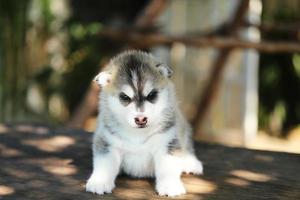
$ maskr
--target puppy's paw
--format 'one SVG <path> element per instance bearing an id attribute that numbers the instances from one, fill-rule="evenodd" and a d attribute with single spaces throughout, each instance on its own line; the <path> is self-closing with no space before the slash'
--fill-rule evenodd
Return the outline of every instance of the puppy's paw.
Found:
<path id="1" fill-rule="evenodd" d="M 156 189 L 159 195 L 162 196 L 166 195 L 172 197 L 184 194 L 186 194 L 186 192 L 185 188 L 183 184 L 180 180 L 176 180 L 172 179 L 173 180 L 167 180 L 159 181 L 156 185 Z"/>
<path id="2" fill-rule="evenodd" d="M 86 185 L 86 191 L 89 192 L 95 193 L 101 195 L 105 193 L 111 193 L 113 189 L 115 186 L 114 181 L 106 181 L 101 179 L 101 177 L 91 176 L 87 182 Z"/>
<path id="3" fill-rule="evenodd" d="M 184 160 L 183 168 L 183 172 L 188 173 L 186 174 L 190 173 L 198 175 L 203 174 L 203 166 L 201 162 L 202 161 L 199 161 L 196 157 L 192 156 L 187 156 Z"/>

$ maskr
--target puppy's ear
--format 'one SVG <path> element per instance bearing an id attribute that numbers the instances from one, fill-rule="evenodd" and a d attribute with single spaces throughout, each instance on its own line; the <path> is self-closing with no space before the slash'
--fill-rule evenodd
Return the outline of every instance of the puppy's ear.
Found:
<path id="1" fill-rule="evenodd" d="M 94 79 L 95 82 L 102 87 L 108 84 L 111 80 L 111 73 L 110 73 L 106 71 L 102 72 L 100 72 Z"/>
<path id="2" fill-rule="evenodd" d="M 164 64 L 160 63 L 156 64 L 156 66 L 161 74 L 166 77 L 170 78 L 172 76 L 173 72 L 173 70 L 168 66 Z"/>

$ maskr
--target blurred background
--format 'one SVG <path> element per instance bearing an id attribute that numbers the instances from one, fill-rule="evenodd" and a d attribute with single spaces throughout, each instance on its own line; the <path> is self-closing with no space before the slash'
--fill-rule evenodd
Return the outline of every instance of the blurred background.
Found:
<path id="1" fill-rule="evenodd" d="M 196 140 L 253 148 L 300 153 L 300 0 L 170 0 L 32 0 L 0 0 L 0 123 L 2 127 L 6 124 L 37 124 L 58 127 L 78 128 L 93 131 L 96 125 L 97 107 L 99 88 L 92 81 L 94 77 L 109 60 L 112 56 L 127 49 L 141 49 L 152 53 L 160 60 L 169 64 L 176 71 L 172 78 L 175 84 L 180 106 L 193 126 Z"/>

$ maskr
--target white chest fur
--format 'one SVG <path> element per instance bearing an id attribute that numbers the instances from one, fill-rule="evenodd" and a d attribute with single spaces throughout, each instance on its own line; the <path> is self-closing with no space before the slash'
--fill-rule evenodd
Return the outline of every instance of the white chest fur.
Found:
<path id="1" fill-rule="evenodd" d="M 123 154 L 123 158 L 121 166 L 121 170 L 122 170 L 127 174 L 131 175 L 135 177 L 150 177 L 154 176 L 154 164 L 153 157 L 151 153 L 146 151 L 142 151 L 144 152 L 130 153 L 125 153 Z"/>
<path id="2" fill-rule="evenodd" d="M 170 134 L 165 133 L 163 134 L 150 135 L 146 136 L 136 135 L 134 137 L 130 137 L 122 138 L 123 133 L 120 135 L 110 135 L 108 139 L 113 148 L 117 149 L 121 156 L 121 163 L 120 170 L 132 176 L 137 177 L 154 177 L 154 155 L 167 146 L 165 144 Z M 126 133 L 124 135 L 128 136 L 130 134 Z"/>

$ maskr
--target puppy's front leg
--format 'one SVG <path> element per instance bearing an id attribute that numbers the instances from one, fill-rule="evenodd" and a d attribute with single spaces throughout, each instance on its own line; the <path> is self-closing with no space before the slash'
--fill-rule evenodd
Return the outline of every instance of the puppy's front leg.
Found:
<path id="1" fill-rule="evenodd" d="M 115 181 L 117 174 L 118 176 L 121 160 L 120 154 L 116 150 L 110 149 L 108 149 L 108 152 L 97 152 L 97 150 L 94 150 L 93 166 L 93 170 L 92 174 L 88 180 L 86 186 L 86 191 L 99 194 L 110 193 L 112 192 L 112 190 L 115 186 Z"/>
<path id="2" fill-rule="evenodd" d="M 182 162 L 181 158 L 176 156 L 166 153 L 155 157 L 155 167 L 156 185 L 156 189 L 159 195 L 167 195 L 171 197 L 187 193 L 186 192 L 186 191 L 180 177 L 181 176 L 182 168 Z"/>

